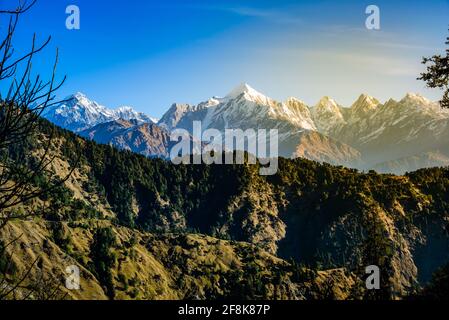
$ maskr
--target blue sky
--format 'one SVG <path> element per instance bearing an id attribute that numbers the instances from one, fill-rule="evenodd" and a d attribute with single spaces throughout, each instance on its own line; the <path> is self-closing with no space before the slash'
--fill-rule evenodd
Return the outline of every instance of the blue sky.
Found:
<path id="1" fill-rule="evenodd" d="M 426 89 L 416 78 L 423 68 L 420 64 L 421 57 L 443 51 L 449 25 L 449 0 L 417 1 L 352 1 L 348 0 L 330 1 L 231 1 L 167 0 L 163 1 L 131 0 L 123 2 L 100 0 L 38 0 L 37 5 L 22 19 L 16 39 L 17 50 L 28 47 L 33 31 L 41 39 L 51 34 L 53 38 L 51 46 L 35 60 L 35 71 L 46 75 L 57 46 L 60 51 L 59 75 L 68 75 L 68 80 L 60 92 L 61 97 L 80 90 L 103 105 L 114 108 L 125 104 L 159 118 L 173 102 L 197 103 L 215 95 L 224 95 L 241 82 L 246 82 L 258 90 L 278 100 L 294 96 L 312 105 L 325 95 L 335 98 L 339 103 L 348 106 L 363 92 L 383 100 L 402 97 L 407 92 L 417 92 L 435 100 L 439 98 L 439 91 Z M 365 8 L 371 4 L 379 5 L 381 16 L 381 30 L 377 31 L 365 29 Z M 70 4 L 78 5 L 81 12 L 81 30 L 67 30 L 65 26 L 65 8 Z"/>

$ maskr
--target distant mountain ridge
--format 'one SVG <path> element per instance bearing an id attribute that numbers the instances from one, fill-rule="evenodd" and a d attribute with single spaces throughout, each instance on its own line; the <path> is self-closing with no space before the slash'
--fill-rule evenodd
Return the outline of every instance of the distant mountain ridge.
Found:
<path id="1" fill-rule="evenodd" d="M 91 100 L 84 94 L 80 92 L 68 97 L 60 104 L 49 108 L 43 113 L 43 117 L 58 125 L 66 129 L 77 132 L 87 129 L 99 124 L 119 119 L 128 120 L 136 120 L 142 123 L 155 123 L 157 120 L 148 116 L 143 113 L 135 111 L 132 107 L 127 106 L 123 106 L 116 109 L 110 109 Z"/>
<path id="2" fill-rule="evenodd" d="M 398 102 L 390 98 L 385 104 L 364 93 L 349 107 L 343 107 L 330 97 L 324 97 L 314 106 L 309 106 L 300 100 L 292 97 L 283 102 L 279 102 L 264 95 L 247 84 L 241 84 L 224 97 L 213 97 L 196 105 L 174 103 L 156 124 L 168 134 L 173 129 L 180 128 L 192 132 L 193 121 L 201 121 L 202 130 L 213 128 L 222 131 L 226 129 L 277 129 L 279 133 L 279 155 L 285 157 L 303 157 L 320 162 L 326 162 L 366 170 L 374 169 L 382 172 L 401 173 L 431 166 L 445 166 L 449 164 L 449 112 L 440 108 L 438 104 L 416 94 L 408 94 Z M 149 156 L 160 156 L 160 136 L 152 138 L 152 134 L 158 134 L 161 130 L 153 130 L 141 136 L 142 123 L 154 124 L 155 120 L 128 107 L 111 110 L 88 99 L 85 95 L 78 93 L 66 102 L 47 111 L 43 116 L 58 125 L 82 134 L 102 143 L 108 143 Z M 124 143 L 123 137 L 119 140 L 122 128 L 120 124 L 108 125 L 108 130 L 104 131 L 103 124 L 120 120 L 131 121 L 127 128 L 129 139 L 138 139 Z M 115 127 L 120 132 L 113 132 Z"/>
<path id="3" fill-rule="evenodd" d="M 80 136 L 88 138 L 102 144 L 111 144 L 121 149 L 128 150 L 150 157 L 157 157 L 168 158 L 171 146 L 173 144 L 170 140 L 170 136 L 167 131 L 153 123 L 141 123 L 136 120 L 129 120 L 119 119 L 99 124 L 91 128 L 79 132 Z"/>

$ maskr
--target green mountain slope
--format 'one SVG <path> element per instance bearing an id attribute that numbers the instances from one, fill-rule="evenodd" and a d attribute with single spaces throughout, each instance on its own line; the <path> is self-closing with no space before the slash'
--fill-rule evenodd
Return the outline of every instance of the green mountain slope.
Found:
<path id="1" fill-rule="evenodd" d="M 55 254 L 73 259 L 89 274 L 86 292 L 68 293 L 71 298 L 144 298 L 148 299 L 217 298 L 241 297 L 298 299 L 307 298 L 400 298 L 430 280 L 432 273 L 449 261 L 449 198 L 449 169 L 428 169 L 401 176 L 360 173 L 355 170 L 318 163 L 302 159 L 291 160 L 279 159 L 279 170 L 275 176 L 258 176 L 258 165 L 175 165 L 159 159 L 151 159 L 84 140 L 43 120 L 39 137 L 16 145 L 9 153 L 9 158 L 33 164 L 32 154 L 40 153 L 50 132 L 54 131 L 50 156 L 56 156 L 48 175 L 36 179 L 36 185 L 51 183 L 50 176 L 62 177 L 75 165 L 76 169 L 68 181 L 48 194 L 18 210 L 30 210 L 45 204 L 44 218 L 25 222 L 17 221 L 2 232 L 3 242 L 26 229 L 33 233 L 33 237 L 49 244 Z M 381 268 L 382 289 L 374 292 L 363 290 L 365 267 L 374 264 Z M 18 269 L 28 256 L 42 254 L 50 261 L 48 268 L 62 271 L 62 264 L 53 265 L 45 250 L 37 248 L 32 252 L 17 250 L 15 263 Z M 110 228 L 110 248 L 98 255 L 94 239 L 103 228 Z"/>

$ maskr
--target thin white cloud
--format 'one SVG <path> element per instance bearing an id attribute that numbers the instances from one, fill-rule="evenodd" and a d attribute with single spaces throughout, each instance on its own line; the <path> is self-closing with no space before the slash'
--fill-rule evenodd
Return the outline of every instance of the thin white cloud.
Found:
<path id="1" fill-rule="evenodd" d="M 255 17 L 262 18 L 271 18 L 276 15 L 273 11 L 265 10 L 257 8 L 243 7 L 232 7 L 228 8 L 223 8 L 220 10 L 231 12 L 238 15 L 243 16 Z"/>
<path id="2" fill-rule="evenodd" d="M 362 41 L 376 47 L 381 47 L 389 49 L 427 50 L 435 51 L 435 46 L 429 45 L 416 44 L 416 39 L 412 38 L 404 38 L 404 35 L 399 35 L 393 32 L 383 30 L 377 31 L 369 30 L 363 27 L 355 27 L 343 25 L 329 25 L 331 26 L 321 27 L 318 30 L 319 33 L 326 36 L 339 38 L 342 39 L 359 39 L 356 41 Z M 366 41 L 367 39 L 371 39 L 370 41 Z"/>
<path id="3" fill-rule="evenodd" d="M 403 49 L 420 50 L 424 50 L 435 51 L 434 47 L 418 45 L 407 43 L 401 43 L 395 42 L 391 41 L 393 42 L 376 42 L 375 45 L 387 48 L 398 49 Z"/>
<path id="4" fill-rule="evenodd" d="M 245 7 L 209 7 L 208 9 L 214 10 L 218 10 L 227 12 L 232 13 L 239 16 L 257 18 L 265 20 L 273 23 L 280 24 L 296 25 L 304 22 L 298 16 L 293 13 L 289 13 L 287 12 L 269 8 Z"/>
<path id="5" fill-rule="evenodd" d="M 400 59 L 395 57 L 376 55 L 378 54 L 372 54 L 365 52 L 352 52 L 322 51 L 310 50 L 303 53 L 312 60 L 324 60 L 354 68 L 368 72 L 378 74 L 390 76 L 411 76 L 416 77 L 420 72 L 420 64 L 415 61 L 409 61 L 406 59 Z"/>

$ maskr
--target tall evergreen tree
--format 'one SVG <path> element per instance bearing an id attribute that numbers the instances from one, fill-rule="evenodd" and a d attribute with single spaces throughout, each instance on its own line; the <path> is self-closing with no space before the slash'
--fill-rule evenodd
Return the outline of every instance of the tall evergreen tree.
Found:
<path id="1" fill-rule="evenodd" d="M 423 58 L 422 63 L 427 66 L 427 71 L 421 74 L 421 76 L 417 79 L 426 81 L 428 87 L 433 88 L 439 88 L 444 90 L 444 94 L 442 100 L 440 101 L 441 107 L 445 108 L 449 108 L 449 48 L 447 48 L 445 56 L 439 55 L 435 55 L 431 57 Z M 445 43 L 449 46 L 449 37 L 446 37 L 447 41 Z"/>

